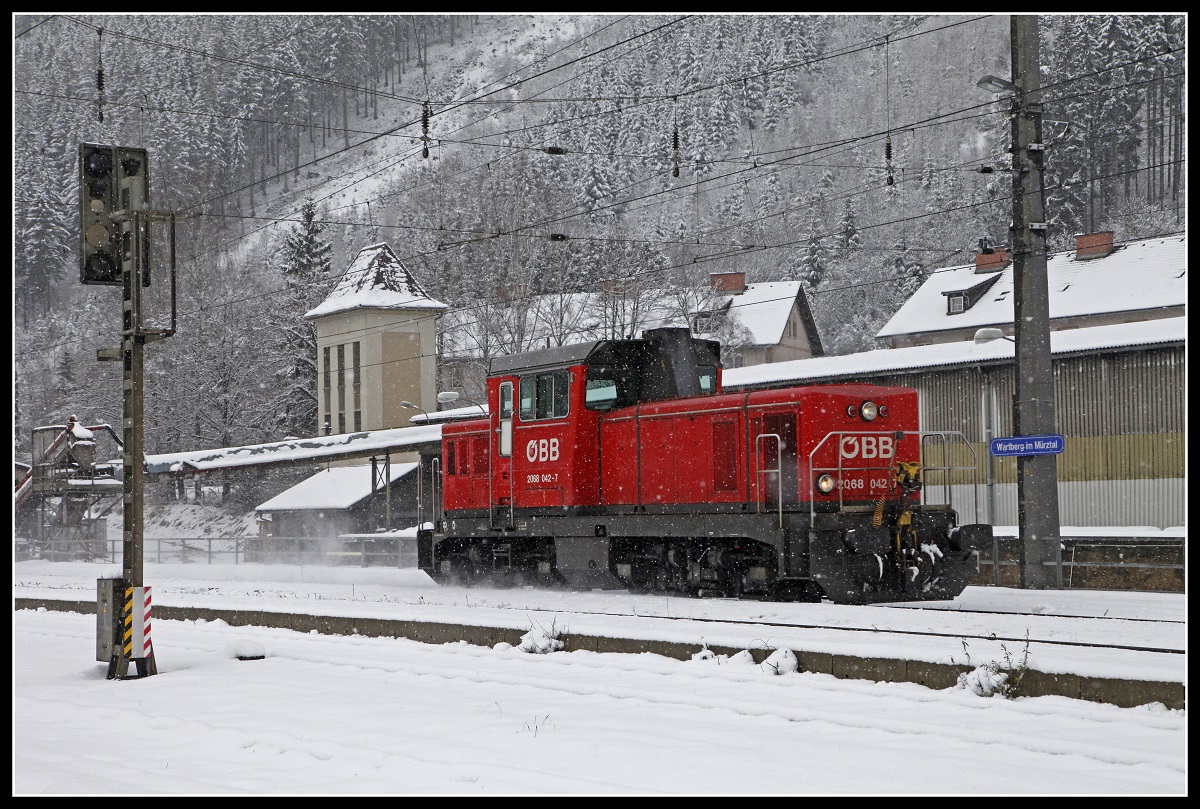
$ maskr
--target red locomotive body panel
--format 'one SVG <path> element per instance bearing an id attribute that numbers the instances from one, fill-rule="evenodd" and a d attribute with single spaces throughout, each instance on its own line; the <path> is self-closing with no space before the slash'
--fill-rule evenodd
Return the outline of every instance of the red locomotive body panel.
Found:
<path id="1" fill-rule="evenodd" d="M 637 411 L 636 407 L 606 415 L 599 427 L 600 489 L 605 505 L 636 507 L 640 501 L 640 457 L 637 450 L 639 437 Z"/>
<path id="2" fill-rule="evenodd" d="M 638 442 L 632 449 L 638 459 L 635 470 L 640 506 L 648 509 L 684 504 L 745 502 L 744 475 L 740 474 L 745 455 L 738 446 L 739 426 L 743 396 L 718 395 L 645 404 L 638 407 L 633 415 Z M 605 422 L 601 428 L 602 434 L 609 426 Z"/>
<path id="3" fill-rule="evenodd" d="M 487 510 L 489 501 L 489 490 L 493 483 L 489 423 L 481 419 L 443 425 L 442 433 L 442 453 L 441 462 L 443 497 L 446 508 L 456 510 Z"/>
<path id="4" fill-rule="evenodd" d="M 599 422 L 602 505 L 655 508 L 679 505 L 775 504 L 779 499 L 792 504 L 809 502 L 815 490 L 810 466 L 833 475 L 839 486 L 829 494 L 816 494 L 818 502 L 846 502 L 874 500 L 892 488 L 890 470 L 893 460 L 914 461 L 920 449 L 915 441 L 895 445 L 894 432 L 917 430 L 916 393 L 908 389 L 855 385 L 834 385 L 793 388 L 703 397 L 640 405 L 603 416 Z M 885 413 L 868 423 L 852 412 L 871 399 Z M 850 433 L 830 441 L 826 437 L 832 432 Z"/>
<path id="5" fill-rule="evenodd" d="M 756 446 L 749 448 L 761 471 L 778 465 L 782 468 L 784 503 L 805 503 L 815 498 L 818 504 L 867 502 L 886 494 L 893 488 L 892 469 L 895 460 L 913 461 L 919 454 L 919 442 L 914 439 L 897 442 L 894 434 L 919 430 L 916 392 L 909 389 L 849 384 L 839 384 L 760 391 L 748 394 L 748 411 Z M 775 502 L 779 495 L 768 491 L 774 480 L 769 472 L 762 473 L 764 490 L 756 495 L 764 502 Z M 835 489 L 827 494 L 816 489 L 816 479 L 825 472 L 834 478 Z M 866 422 L 858 411 L 868 401 L 878 409 L 876 417 Z M 777 458 L 773 440 L 762 437 L 776 434 L 782 449 L 782 459 Z"/>
<path id="6" fill-rule="evenodd" d="M 920 432 L 917 393 L 912 389 L 859 384 L 814 385 L 723 394 L 715 344 L 691 338 L 685 330 L 662 330 L 646 339 L 567 346 L 496 360 L 488 384 L 488 418 L 444 425 L 442 455 L 443 511 L 426 557 L 430 570 L 443 575 L 509 569 L 539 576 L 559 576 L 581 585 L 744 592 L 810 597 L 814 592 L 851 603 L 957 595 L 969 578 L 972 553 L 990 534 L 990 527 L 973 525 L 959 535 L 958 516 L 945 505 L 923 506 L 921 474 L 926 435 Z"/>

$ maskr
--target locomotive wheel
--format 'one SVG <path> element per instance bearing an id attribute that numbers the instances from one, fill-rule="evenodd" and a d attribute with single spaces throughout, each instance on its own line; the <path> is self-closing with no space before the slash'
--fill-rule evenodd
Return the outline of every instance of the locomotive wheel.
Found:
<path id="1" fill-rule="evenodd" d="M 467 587 L 474 586 L 478 581 L 479 576 L 475 566 L 464 554 L 457 554 L 448 558 L 451 563 L 450 570 L 444 573 L 440 573 L 439 581 L 447 585 Z"/>

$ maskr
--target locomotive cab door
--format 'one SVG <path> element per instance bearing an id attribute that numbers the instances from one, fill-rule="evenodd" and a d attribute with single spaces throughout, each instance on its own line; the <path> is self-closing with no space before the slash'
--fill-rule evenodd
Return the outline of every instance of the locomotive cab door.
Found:
<path id="1" fill-rule="evenodd" d="M 500 382 L 498 393 L 498 405 L 495 424 L 493 430 L 495 451 L 490 453 L 494 466 L 490 476 L 491 486 L 489 497 L 489 523 L 492 528 L 501 525 L 513 527 L 513 510 L 514 484 L 512 476 L 513 412 L 513 399 L 514 383 L 510 381 Z"/>
<path id="2" fill-rule="evenodd" d="M 798 500 L 798 464 L 796 415 L 794 411 L 765 412 L 762 417 L 762 426 L 756 446 L 759 487 L 758 495 L 760 504 L 777 509 L 780 505 L 795 504 Z"/>

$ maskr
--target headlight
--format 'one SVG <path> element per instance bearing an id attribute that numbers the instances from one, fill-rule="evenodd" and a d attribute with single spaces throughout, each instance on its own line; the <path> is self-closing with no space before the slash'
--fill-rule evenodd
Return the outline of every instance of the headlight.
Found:
<path id="1" fill-rule="evenodd" d="M 828 474 L 823 474 L 818 478 L 816 486 L 819 492 L 823 494 L 829 494 L 835 488 L 835 481 L 833 477 Z"/>
<path id="2" fill-rule="evenodd" d="M 871 421 L 875 419 L 878 414 L 877 406 L 873 402 L 867 401 L 860 406 L 861 417 L 862 417 L 864 421 Z"/>
<path id="3" fill-rule="evenodd" d="M 879 417 L 886 418 L 888 414 L 889 410 L 886 405 L 879 405 L 878 409 L 878 413 Z"/>
<path id="4" fill-rule="evenodd" d="M 854 404 L 847 406 L 846 411 L 847 415 L 852 418 L 858 416 L 858 407 Z"/>

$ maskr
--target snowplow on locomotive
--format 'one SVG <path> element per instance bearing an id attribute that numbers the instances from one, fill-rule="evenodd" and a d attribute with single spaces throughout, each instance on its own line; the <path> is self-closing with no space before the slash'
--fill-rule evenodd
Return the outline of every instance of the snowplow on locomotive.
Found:
<path id="1" fill-rule="evenodd" d="M 694 338 L 686 329 L 656 329 L 639 339 L 599 341 L 540 350 L 493 359 L 488 380 L 488 417 L 444 425 L 436 478 L 440 481 L 434 526 L 418 533 L 419 564 L 437 581 L 469 583 L 486 580 L 790 600 L 830 600 L 844 604 L 955 598 L 978 572 L 977 550 L 992 542 L 989 524 L 961 524 L 950 495 L 974 489 L 974 451 L 960 433 L 920 431 L 915 390 L 859 384 L 826 384 L 730 393 L 723 390 L 718 343 Z"/>

